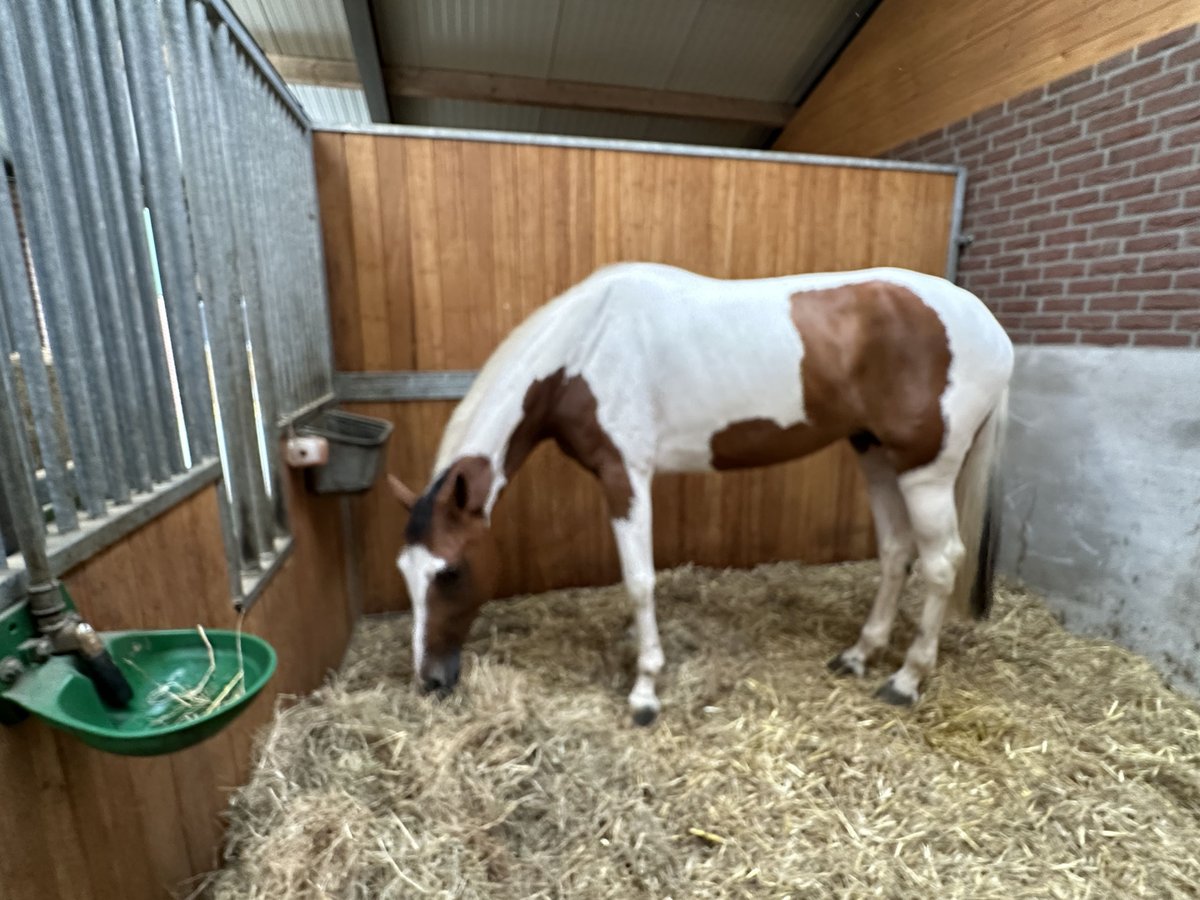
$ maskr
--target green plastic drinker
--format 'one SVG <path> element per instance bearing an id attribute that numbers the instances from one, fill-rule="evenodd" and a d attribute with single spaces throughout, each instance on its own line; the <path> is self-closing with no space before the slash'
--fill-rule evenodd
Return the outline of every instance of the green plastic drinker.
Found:
<path id="1" fill-rule="evenodd" d="M 96 748 L 119 755 L 146 756 L 172 753 L 198 743 L 222 730 L 251 703 L 273 674 L 278 661 L 274 649 L 259 637 L 243 633 L 239 634 L 229 630 L 205 630 L 212 656 L 197 629 L 181 630 L 108 632 L 97 635 L 133 691 L 128 703 L 118 706 L 103 701 L 94 678 L 87 674 L 77 653 L 56 655 L 28 667 L 8 687 L 0 686 L 0 707 L 12 703 Z M 15 609 L 0 615 L 1 644 L 23 636 L 29 617 L 14 615 Z M 183 719 L 181 704 L 163 686 L 178 694 L 207 680 L 206 699 Z M 239 690 L 235 680 L 239 670 L 244 673 Z M 11 705 L 5 718 L 14 719 Z"/>

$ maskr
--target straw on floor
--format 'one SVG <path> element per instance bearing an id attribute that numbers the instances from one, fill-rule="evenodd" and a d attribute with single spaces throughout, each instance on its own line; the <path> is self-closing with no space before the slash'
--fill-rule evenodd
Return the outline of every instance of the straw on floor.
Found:
<path id="1" fill-rule="evenodd" d="M 1146 661 L 1108 643 L 1067 634 L 1036 597 L 1005 585 L 989 622 L 947 627 L 939 670 L 918 708 L 908 712 L 881 705 L 870 694 L 898 661 L 912 633 L 913 595 L 909 590 L 890 654 L 862 681 L 830 675 L 825 660 L 855 638 L 878 579 L 873 563 L 812 567 L 781 563 L 742 573 L 686 567 L 661 574 L 658 607 L 668 666 L 661 683 L 664 716 L 650 731 L 631 728 L 625 704 L 634 654 L 627 603 L 618 588 L 565 591 L 487 606 L 467 650 L 460 692 L 446 703 L 417 697 L 411 687 L 408 617 L 364 621 L 343 671 L 328 687 L 280 713 L 263 742 L 253 780 L 233 796 L 224 869 L 212 877 L 204 894 L 214 899 L 473 897 L 477 898 L 916 897 L 962 898 L 1195 896 L 1200 886 L 1200 710 L 1166 687 Z"/>

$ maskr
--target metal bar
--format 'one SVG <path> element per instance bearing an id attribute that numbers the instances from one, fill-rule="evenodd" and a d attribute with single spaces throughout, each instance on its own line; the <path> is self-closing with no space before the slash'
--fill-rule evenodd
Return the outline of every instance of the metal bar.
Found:
<path id="1" fill-rule="evenodd" d="M 390 123 L 392 119 L 388 94 L 384 80 L 370 0 L 342 0 L 354 55 L 368 109 L 374 122 Z"/>
<path id="2" fill-rule="evenodd" d="M 200 331 L 195 260 L 191 244 L 177 149 L 173 133 L 170 89 L 165 71 L 157 5 L 139 0 L 117 0 L 117 11 L 140 154 L 160 262 L 159 269 L 164 277 L 164 300 L 189 447 L 193 461 L 214 453 L 217 447 Z"/>
<path id="3" fill-rule="evenodd" d="M 110 447 L 110 485 L 117 503 L 128 503 L 132 486 L 149 489 L 150 479 L 144 422 L 145 404 L 131 357 L 123 298 L 129 294 L 119 285 L 114 260 L 118 255 L 119 227 L 115 232 L 110 226 L 110 216 L 117 210 L 115 171 L 100 172 L 100 160 L 111 159 L 111 139 L 102 143 L 91 126 L 103 102 L 101 81 L 85 78 L 80 65 L 80 49 L 68 0 L 49 0 L 49 59 L 61 88 L 63 128 L 76 173 L 75 184 L 80 211 L 88 225 L 77 233 L 86 256 L 91 258 L 92 290 L 90 305 L 83 308 L 93 362 L 101 360 L 109 378 L 93 377 L 93 391 L 98 392 Z"/>
<path id="4" fill-rule="evenodd" d="M 335 392 L 339 402 L 394 402 L 414 400 L 457 400 L 465 396 L 478 373 L 474 370 L 402 371 L 380 372 L 337 372 L 334 376 Z"/>
<path id="5" fill-rule="evenodd" d="M 85 508 L 93 515 L 104 514 L 105 477 L 99 434 L 87 397 L 88 384 L 72 316 L 72 294 L 68 288 L 69 278 L 57 253 L 71 242 L 61 237 L 61 210 L 52 205 L 51 197 L 68 206 L 78 219 L 77 211 L 62 192 L 61 179 L 48 172 L 43 163 L 50 161 L 57 170 L 66 165 L 61 128 L 55 129 L 40 112 L 36 118 L 29 94 L 39 92 L 52 99 L 56 93 L 52 77 L 41 79 L 31 92 L 22 63 L 22 47 L 33 53 L 33 40 L 23 20 L 19 29 L 8 5 L 0 2 L 0 95 L 5 97 L 5 116 L 20 188 L 23 214 L 49 329 L 49 336 L 60 385 L 68 411 L 67 424 L 76 466 L 76 482 Z M 36 35 L 45 56 L 45 33 L 39 28 L 33 28 Z M 21 7 L 27 14 L 36 5 Z"/>
<path id="6" fill-rule="evenodd" d="M 29 399 L 57 530 L 61 532 L 75 530 L 78 526 L 73 478 L 67 471 L 66 462 L 70 448 L 63 445 L 55 421 L 55 404 L 45 364 L 33 300 L 29 287 L 11 196 L 6 185 L 0 188 L 0 305 L 7 309 L 11 323 L 11 344 L 6 340 L 3 346 L 5 366 L 10 350 L 15 349 L 20 356 L 25 384 Z"/>
<path id="7" fill-rule="evenodd" d="M 332 318 L 329 296 L 323 236 L 320 229 L 320 211 L 311 131 L 305 137 L 298 171 L 303 173 L 302 179 L 304 196 L 308 199 L 310 213 L 307 219 L 310 245 L 313 251 L 305 256 L 311 268 L 310 284 L 319 286 L 319 290 L 311 291 L 312 321 L 321 321 L 321 330 L 314 328 L 308 333 L 315 357 L 313 365 L 320 377 L 315 390 L 310 393 L 327 393 L 333 389 L 332 379 L 334 360 Z"/>
<path id="8" fill-rule="evenodd" d="M 46 543 L 51 577 L 58 577 L 108 547 L 122 540 L 136 530 L 219 480 L 221 473 L 219 461 L 212 459 L 198 464 L 188 471 L 154 487 L 150 493 L 140 496 L 136 502 L 101 520 L 88 521 L 80 530 L 67 535 L 53 536 Z M 0 577 L 0 607 L 22 596 L 29 583 L 29 572 L 23 567 L 15 566 Z"/>
<path id="9" fill-rule="evenodd" d="M 12 527 L 26 565 L 37 582 L 49 581 L 49 563 L 41 508 L 36 496 L 34 469 L 29 445 L 25 438 L 26 432 L 21 418 L 13 376 L 6 354 L 0 368 L 0 482 L 4 486 L 6 502 L 12 517 Z M 0 347 L 11 347 L 11 337 L 8 333 L 7 324 L 0 316 Z"/>
<path id="10" fill-rule="evenodd" d="M 264 479 L 272 497 L 278 497 L 280 486 L 276 463 L 277 451 L 273 426 L 276 416 L 276 396 L 270 360 L 274 350 L 268 338 L 264 316 L 266 302 L 257 234 L 268 227 L 254 193 L 254 182 L 251 172 L 255 149 L 250 141 L 244 90 L 227 27 L 220 22 L 214 34 L 217 89 L 214 99 L 218 100 L 228 142 L 225 147 L 230 181 L 235 187 L 231 194 L 235 239 L 239 249 L 238 268 L 241 279 L 241 307 L 243 326 L 248 338 L 245 352 L 250 368 L 248 379 L 258 411 L 254 419 L 255 444 L 259 449 L 258 470 Z M 276 530 L 272 527 L 267 531 L 273 539 Z M 272 516 L 272 525 L 279 519 Z"/>
<path id="11" fill-rule="evenodd" d="M 265 570 L 260 574 L 250 577 L 243 577 L 240 599 L 235 601 L 235 610 L 239 612 L 246 612 L 255 604 L 275 573 L 280 570 L 294 549 L 294 541 L 290 538 L 279 541 L 273 557 Z"/>
<path id="12" fill-rule="evenodd" d="M 736 148 L 613 139 L 599 139 L 569 136 L 437 127 L 398 125 L 348 125 L 324 126 L 317 130 L 339 133 L 408 137 L 435 140 L 451 140 L 674 155 L 709 158 L 894 171 L 922 172 L 953 175 L 959 171 L 959 166 L 908 162 L 896 160 L 755 150 Z"/>
<path id="13" fill-rule="evenodd" d="M 952 282 L 956 282 L 961 253 L 965 245 L 962 230 L 967 184 L 967 171 L 965 167 L 960 167 L 956 177 L 955 190 L 945 277 Z"/>
<path id="14" fill-rule="evenodd" d="M 277 424 L 279 429 L 283 430 L 294 424 L 301 422 L 307 418 L 336 403 L 340 400 L 335 393 L 331 391 L 298 407 L 294 410 L 278 419 Z"/>
<path id="15" fill-rule="evenodd" d="M 123 340 L 127 334 L 129 375 L 136 389 L 131 414 L 144 439 L 135 444 L 138 486 L 147 491 L 153 481 L 166 479 L 172 470 L 168 455 L 168 403 L 156 385 L 168 386 L 168 376 L 162 356 L 162 340 L 147 328 L 147 310 L 156 312 L 153 286 L 146 261 L 139 258 L 135 246 L 145 247 L 144 240 L 134 241 L 142 232 L 141 202 L 130 203 L 130 197 L 141 192 L 129 170 L 136 165 L 127 106 L 120 102 L 103 61 L 102 36 L 105 31 L 88 0 L 73 0 L 81 65 L 84 73 L 83 81 L 96 142 L 98 162 L 104 167 L 100 185 L 103 197 L 102 205 L 114 251 L 113 256 L 120 294 L 112 298 L 113 311 L 123 319 L 120 329 Z"/>
<path id="16" fill-rule="evenodd" d="M 310 129 L 310 121 L 283 79 L 244 25 L 225 0 L 204 0 L 207 4 L 228 27 L 233 38 L 237 43 L 240 49 L 258 70 L 265 81 L 278 98 L 293 119 L 305 130 Z"/>

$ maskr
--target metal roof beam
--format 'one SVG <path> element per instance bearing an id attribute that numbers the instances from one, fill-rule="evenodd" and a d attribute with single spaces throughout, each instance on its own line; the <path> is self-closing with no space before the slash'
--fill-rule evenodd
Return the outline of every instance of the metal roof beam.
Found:
<path id="1" fill-rule="evenodd" d="M 378 123 L 387 124 L 392 122 L 389 98 L 384 81 L 371 5 L 371 0 L 343 0 L 344 8 L 361 85 L 372 120 Z"/>
<path id="2" fill-rule="evenodd" d="M 642 114 L 687 119 L 742 123 L 782 128 L 796 111 L 791 104 L 663 90 L 440 69 L 388 68 L 382 73 L 387 92 L 392 97 L 438 98 L 609 112 Z M 347 61 L 271 56 L 272 62 L 284 77 L 291 82 L 343 87 L 359 87 L 353 64 Z"/>

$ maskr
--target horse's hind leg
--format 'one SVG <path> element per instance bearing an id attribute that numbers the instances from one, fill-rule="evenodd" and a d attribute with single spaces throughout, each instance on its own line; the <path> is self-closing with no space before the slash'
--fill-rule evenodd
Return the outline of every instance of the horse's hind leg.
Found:
<path id="1" fill-rule="evenodd" d="M 957 572 L 965 553 L 958 526 L 955 499 L 955 480 L 941 472 L 925 470 L 908 473 L 899 477 L 900 488 L 905 500 L 916 541 L 925 596 L 919 626 L 901 668 L 877 691 L 880 698 L 897 705 L 912 704 L 919 698 L 918 689 L 923 679 L 933 670 L 937 659 L 939 635 L 947 603 L 954 586 Z"/>
<path id="2" fill-rule="evenodd" d="M 837 673 L 863 676 L 870 661 L 888 643 L 896 614 L 898 601 L 904 584 L 907 568 L 914 555 L 915 545 L 904 498 L 900 490 L 895 470 L 877 446 L 859 455 L 860 465 L 867 481 L 870 505 L 876 531 L 881 573 L 880 582 L 872 608 L 856 643 L 833 658 L 828 667 Z"/>
<path id="3" fill-rule="evenodd" d="M 655 689 L 656 678 L 664 662 L 657 624 L 654 598 L 655 576 L 653 556 L 650 478 L 631 479 L 632 498 L 625 516 L 613 519 L 612 526 L 620 558 L 624 583 L 633 605 L 638 643 L 637 678 L 628 699 L 635 724 L 647 725 L 653 722 L 661 708 Z"/>

